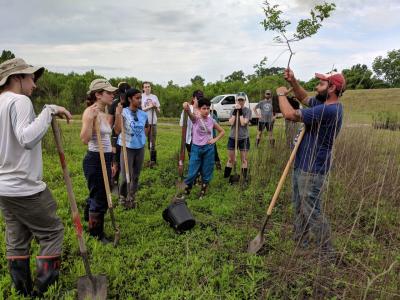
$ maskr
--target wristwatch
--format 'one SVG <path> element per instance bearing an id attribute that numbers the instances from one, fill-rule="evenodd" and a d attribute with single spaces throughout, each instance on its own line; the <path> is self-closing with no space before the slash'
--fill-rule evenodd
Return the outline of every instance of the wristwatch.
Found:
<path id="1" fill-rule="evenodd" d="M 286 94 L 284 93 L 278 93 L 277 96 L 286 96 Z"/>

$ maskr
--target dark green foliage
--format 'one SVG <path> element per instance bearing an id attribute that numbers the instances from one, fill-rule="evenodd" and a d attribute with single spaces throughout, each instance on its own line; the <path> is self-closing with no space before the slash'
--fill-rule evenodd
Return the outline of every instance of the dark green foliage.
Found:
<path id="1" fill-rule="evenodd" d="M 3 50 L 1 55 L 0 58 L 0 63 L 4 62 L 5 61 L 10 59 L 15 58 L 15 56 L 11 51 L 7 50 Z"/>
<path id="2" fill-rule="evenodd" d="M 374 61 L 372 65 L 374 71 L 378 76 L 382 78 L 393 87 L 400 87 L 400 49 L 396 49 L 398 50 L 393 50 L 388 52 L 387 57 L 378 56 Z"/>

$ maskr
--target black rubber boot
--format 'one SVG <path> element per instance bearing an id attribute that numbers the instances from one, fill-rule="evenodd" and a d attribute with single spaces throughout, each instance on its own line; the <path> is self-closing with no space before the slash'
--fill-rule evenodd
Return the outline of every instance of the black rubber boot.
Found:
<path id="1" fill-rule="evenodd" d="M 256 139 L 256 147 L 258 147 L 260 142 L 260 139 Z"/>
<path id="2" fill-rule="evenodd" d="M 242 179 L 243 177 L 243 182 L 246 183 L 248 182 L 248 168 L 242 168 L 241 171 Z"/>
<path id="3" fill-rule="evenodd" d="M 150 153 L 150 165 L 152 166 L 156 165 L 157 159 L 157 154 L 156 150 L 151 150 Z"/>
<path id="4" fill-rule="evenodd" d="M 8 266 L 12 281 L 15 288 L 19 294 L 26 296 L 30 295 L 32 291 L 32 281 L 31 277 L 29 261 L 29 257 L 24 258 L 8 258 Z"/>
<path id="5" fill-rule="evenodd" d="M 88 202 L 86 202 L 84 209 L 84 219 L 87 223 L 89 220 L 89 212 L 90 206 Z"/>
<path id="6" fill-rule="evenodd" d="M 53 284 L 58 280 L 59 276 L 60 269 L 61 263 L 61 256 L 42 256 L 36 258 L 36 276 L 32 296 L 37 297 L 42 297 L 44 293 L 48 290 L 49 286 Z"/>
<path id="7" fill-rule="evenodd" d="M 226 166 L 224 172 L 224 178 L 228 178 L 230 175 L 232 171 L 232 167 L 230 167 Z"/>
<path id="8" fill-rule="evenodd" d="M 111 242 L 111 241 L 106 238 L 104 232 L 104 213 L 93 212 L 89 212 L 89 235 L 92 236 L 96 238 L 104 244 L 107 244 Z"/>

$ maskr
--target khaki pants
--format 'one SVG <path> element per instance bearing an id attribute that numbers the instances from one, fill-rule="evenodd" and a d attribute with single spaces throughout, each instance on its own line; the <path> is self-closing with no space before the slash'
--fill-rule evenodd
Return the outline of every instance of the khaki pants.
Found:
<path id="1" fill-rule="evenodd" d="M 64 232 L 64 228 L 60 219 L 56 214 L 57 205 L 47 187 L 44 191 L 30 196 L 20 197 L 12 197 L 0 196 L 0 208 L 2 211 L 6 225 L 6 253 L 7 257 L 18 256 L 25 256 L 29 255 L 31 242 L 34 236 L 40 245 L 39 256 L 55 256 L 61 254 Z"/>

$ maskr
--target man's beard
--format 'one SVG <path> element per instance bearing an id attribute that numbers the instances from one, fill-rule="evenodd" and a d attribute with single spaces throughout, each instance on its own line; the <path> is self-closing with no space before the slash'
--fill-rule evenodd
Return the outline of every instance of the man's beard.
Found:
<path id="1" fill-rule="evenodd" d="M 317 92 L 316 99 L 321 102 L 323 103 L 327 100 L 328 96 L 328 92 L 326 89 L 325 91 L 319 92 Z"/>

